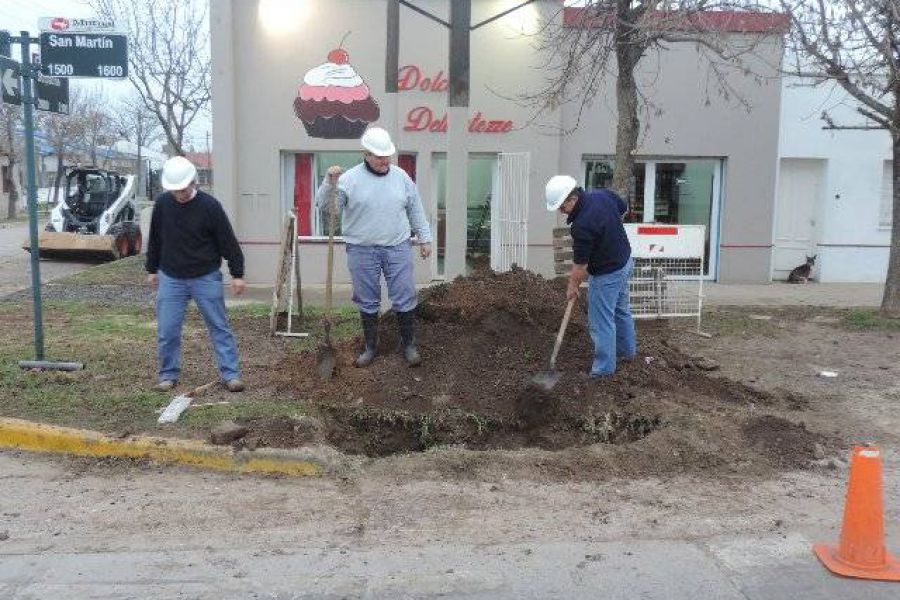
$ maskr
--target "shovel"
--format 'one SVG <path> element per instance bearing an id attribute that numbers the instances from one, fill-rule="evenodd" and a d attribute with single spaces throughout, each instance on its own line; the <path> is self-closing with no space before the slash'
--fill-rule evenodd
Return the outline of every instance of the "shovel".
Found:
<path id="1" fill-rule="evenodd" d="M 570 319 L 573 307 L 575 302 L 575 297 L 568 301 L 564 315 L 553 348 L 549 363 L 549 370 L 537 374 L 532 377 L 531 383 L 541 388 L 545 391 L 551 391 L 560 379 L 560 374 L 556 369 L 556 361 L 566 329 Z"/>
<path id="2" fill-rule="evenodd" d="M 218 381 L 214 381 L 201 385 L 186 393 L 181 394 L 173 398 L 169 404 L 162 411 L 158 419 L 158 423 L 163 424 L 176 422 L 180 416 L 191 404 L 194 399 L 219 383 Z"/>
<path id="3" fill-rule="evenodd" d="M 327 380 L 333 378 L 336 362 L 336 354 L 330 337 L 332 301 L 332 288 L 334 253 L 334 233 L 337 187 L 336 181 L 332 187 L 329 199 L 329 232 L 327 262 L 325 308 L 323 325 L 324 329 L 324 345 L 319 347 L 317 359 L 317 369 L 320 379 Z"/>

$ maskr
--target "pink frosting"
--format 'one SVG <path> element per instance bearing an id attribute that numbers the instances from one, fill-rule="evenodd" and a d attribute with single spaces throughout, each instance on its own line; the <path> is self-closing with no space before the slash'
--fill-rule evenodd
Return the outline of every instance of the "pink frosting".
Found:
<path id="1" fill-rule="evenodd" d="M 317 100 L 338 101 L 347 104 L 352 102 L 366 99 L 369 95 L 369 87 L 364 83 L 360 85 L 352 87 L 330 86 L 314 86 L 306 84 L 300 86 L 299 91 L 299 97 L 303 100 Z"/>

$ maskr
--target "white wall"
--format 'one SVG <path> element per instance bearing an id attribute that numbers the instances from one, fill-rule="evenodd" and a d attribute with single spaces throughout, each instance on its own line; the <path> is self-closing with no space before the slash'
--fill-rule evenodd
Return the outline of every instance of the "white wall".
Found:
<path id="1" fill-rule="evenodd" d="M 815 79 L 791 77 L 783 80 L 779 153 L 781 158 L 823 159 L 826 165 L 824 182 L 813 217 L 816 223 L 815 246 L 818 256 L 814 275 L 821 282 L 870 282 L 885 281 L 890 237 L 890 229 L 879 225 L 879 211 L 883 184 L 884 162 L 890 158 L 890 137 L 886 131 L 840 130 L 825 130 L 821 114 L 826 110 L 837 125 L 862 125 L 866 121 L 855 111 L 855 104 L 839 86 L 828 81 L 815 86 Z M 782 273 L 773 273 L 774 278 L 784 278 Z"/>

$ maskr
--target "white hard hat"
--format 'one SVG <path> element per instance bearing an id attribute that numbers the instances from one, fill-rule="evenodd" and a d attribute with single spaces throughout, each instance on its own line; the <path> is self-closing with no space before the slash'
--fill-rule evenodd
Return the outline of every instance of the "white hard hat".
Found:
<path id="1" fill-rule="evenodd" d="M 378 127 L 369 127 L 363 134 L 360 141 L 363 148 L 376 156 L 383 157 L 388 157 L 396 154 L 396 149 L 390 137 L 390 135 L 385 129 Z"/>
<path id="2" fill-rule="evenodd" d="M 550 179 L 546 185 L 545 193 L 547 210 L 552 212 L 558 210 L 566 199 L 578 186 L 576 179 L 567 175 L 556 175 Z"/>
<path id="3" fill-rule="evenodd" d="M 163 167 L 161 178 L 161 186 L 166 190 L 173 191 L 185 189 L 196 179 L 197 172 L 196 168 L 189 160 L 182 156 L 176 156 L 167 160 Z"/>

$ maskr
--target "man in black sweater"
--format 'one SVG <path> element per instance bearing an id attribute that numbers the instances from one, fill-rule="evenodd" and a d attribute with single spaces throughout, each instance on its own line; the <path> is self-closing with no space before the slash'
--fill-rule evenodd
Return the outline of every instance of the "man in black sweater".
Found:
<path id="1" fill-rule="evenodd" d="M 241 379 L 237 346 L 226 315 L 221 269 L 222 258 L 226 259 L 232 279 L 231 288 L 234 295 L 240 295 L 245 290 L 243 254 L 223 208 L 215 198 L 196 188 L 196 167 L 184 157 L 176 156 L 165 162 L 161 178 L 161 186 L 168 191 L 157 198 L 153 209 L 145 268 L 148 273 L 147 282 L 158 287 L 156 306 L 159 371 L 155 391 L 170 391 L 179 380 L 182 326 L 188 302 L 194 300 L 207 326 L 214 348 L 221 378 L 226 388 L 233 392 L 243 391 L 245 387 Z"/>

